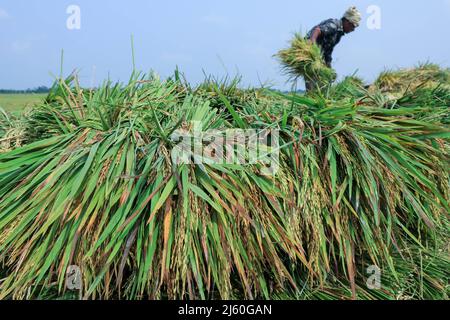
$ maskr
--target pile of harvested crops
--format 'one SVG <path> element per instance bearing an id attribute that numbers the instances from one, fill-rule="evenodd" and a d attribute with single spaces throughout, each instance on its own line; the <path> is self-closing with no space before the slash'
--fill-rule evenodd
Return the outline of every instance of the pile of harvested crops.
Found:
<path id="1" fill-rule="evenodd" d="M 15 115 L 9 114 L 4 110 L 0 106 L 0 152 L 5 152 L 21 146 L 23 142 L 24 137 L 23 126 L 23 122 L 19 120 Z"/>
<path id="2" fill-rule="evenodd" d="M 281 63 L 283 70 L 292 80 L 296 80 L 302 78 L 307 81 L 311 81 L 318 89 L 322 89 L 330 85 L 336 78 L 336 74 L 333 69 L 330 68 L 325 65 L 320 48 L 304 37 L 300 33 L 296 33 L 290 43 L 289 47 L 278 52 L 276 56 Z"/>
<path id="3" fill-rule="evenodd" d="M 25 145 L 0 154 L 0 267 L 3 278 L 0 283 L 0 298 L 34 298 L 66 296 L 70 293 L 65 285 L 67 266 L 78 265 L 82 275 L 81 297 L 88 299 L 174 299 L 178 298 L 201 299 L 236 298 L 261 299 L 446 299 L 449 288 L 448 214 L 450 207 L 448 161 L 449 129 L 440 118 L 429 119 L 432 97 L 425 99 L 430 105 L 424 106 L 417 91 L 399 104 L 385 97 L 382 91 L 368 92 L 354 79 L 333 87 L 328 96 L 308 97 L 294 93 L 286 94 L 268 90 L 240 90 L 235 83 L 218 85 L 211 81 L 193 89 L 177 78 L 162 81 L 157 78 L 134 75 L 127 85 L 106 83 L 96 91 L 80 89 L 71 78 L 56 83 L 45 102 L 22 121 L 26 138 Z M 278 171 L 272 175 L 262 175 L 263 163 L 174 163 L 171 155 L 177 144 L 171 137 L 178 131 L 192 133 L 196 126 L 204 130 L 250 129 L 257 133 L 275 128 L 279 133 Z M 380 271 L 380 287 L 369 281 L 374 269 Z"/>
<path id="4" fill-rule="evenodd" d="M 446 88 L 446 89 L 450 88 L 450 69 L 443 69 L 438 65 L 430 63 L 424 63 L 414 68 L 395 70 L 397 71 L 386 71 L 380 74 L 373 86 L 378 88 L 385 92 L 388 92 L 392 94 L 403 94 L 408 91 L 413 91 L 419 88 L 436 88 L 438 85 Z"/>

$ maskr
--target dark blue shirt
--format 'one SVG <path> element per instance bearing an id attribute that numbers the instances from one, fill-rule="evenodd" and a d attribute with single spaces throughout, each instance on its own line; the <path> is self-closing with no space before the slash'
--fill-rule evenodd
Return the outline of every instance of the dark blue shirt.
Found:
<path id="1" fill-rule="evenodd" d="M 334 48 L 340 41 L 343 35 L 345 34 L 343 28 L 343 24 L 341 19 L 329 19 L 322 22 L 316 26 L 308 33 L 306 37 L 310 39 L 314 31 L 317 27 L 320 29 L 321 33 L 317 40 L 317 44 L 321 49 L 324 60 L 327 65 L 331 66 L 332 59 L 332 55 Z"/>

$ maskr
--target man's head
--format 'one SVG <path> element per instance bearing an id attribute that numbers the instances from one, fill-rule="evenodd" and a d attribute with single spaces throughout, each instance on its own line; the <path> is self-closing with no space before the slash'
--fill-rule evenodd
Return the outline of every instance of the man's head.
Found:
<path id="1" fill-rule="evenodd" d="M 353 6 L 346 11 L 342 19 L 343 23 L 343 28 L 345 33 L 349 33 L 354 31 L 359 25 L 361 21 L 361 14 L 356 7 Z"/>

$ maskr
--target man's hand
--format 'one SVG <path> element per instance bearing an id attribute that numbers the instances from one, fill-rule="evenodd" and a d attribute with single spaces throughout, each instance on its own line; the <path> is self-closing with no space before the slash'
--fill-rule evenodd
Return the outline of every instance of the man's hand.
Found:
<path id="1" fill-rule="evenodd" d="M 321 35 L 321 31 L 319 27 L 316 27 L 313 32 L 310 39 L 312 43 L 317 43 L 317 40 L 320 35 Z"/>

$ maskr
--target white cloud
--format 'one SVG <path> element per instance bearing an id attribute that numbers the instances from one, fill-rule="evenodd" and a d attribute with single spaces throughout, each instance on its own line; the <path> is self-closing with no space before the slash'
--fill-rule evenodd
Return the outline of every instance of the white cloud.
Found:
<path id="1" fill-rule="evenodd" d="M 4 20 L 10 18 L 10 16 L 7 11 L 2 8 L 0 8 L 0 20 Z"/>

